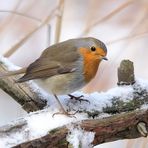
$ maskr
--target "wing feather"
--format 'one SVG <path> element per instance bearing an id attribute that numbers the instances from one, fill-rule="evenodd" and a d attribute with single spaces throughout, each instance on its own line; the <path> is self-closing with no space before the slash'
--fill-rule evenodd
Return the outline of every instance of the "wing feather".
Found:
<path id="1" fill-rule="evenodd" d="M 51 77 L 52 76 L 61 74 L 74 72 L 76 70 L 75 63 L 80 56 L 76 50 L 77 50 L 77 48 L 71 44 L 70 45 L 66 45 L 66 41 L 64 44 L 64 42 L 52 46 L 43 51 L 42 55 L 34 62 L 28 66 L 28 67 L 24 76 L 20 78 L 17 82 L 23 82 L 29 80 L 43 78 Z M 65 51 L 64 49 L 65 47 Z"/>

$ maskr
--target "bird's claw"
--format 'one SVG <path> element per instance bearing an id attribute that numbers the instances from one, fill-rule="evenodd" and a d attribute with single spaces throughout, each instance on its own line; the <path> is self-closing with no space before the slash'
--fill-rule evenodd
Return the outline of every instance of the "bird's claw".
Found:
<path id="1" fill-rule="evenodd" d="M 76 118 L 74 115 L 79 111 L 73 112 L 75 113 L 70 113 L 66 111 L 61 111 L 63 112 L 57 112 L 52 115 L 53 118 L 55 115 L 66 115 L 64 116 L 71 117 L 72 119 L 72 117 Z"/>
<path id="2" fill-rule="evenodd" d="M 80 101 L 80 103 L 83 101 L 88 102 L 90 105 L 90 101 L 86 99 L 83 99 L 84 96 L 83 95 L 79 96 L 78 97 L 70 94 L 67 95 L 71 98 L 69 99 L 74 99 L 78 101 Z"/>

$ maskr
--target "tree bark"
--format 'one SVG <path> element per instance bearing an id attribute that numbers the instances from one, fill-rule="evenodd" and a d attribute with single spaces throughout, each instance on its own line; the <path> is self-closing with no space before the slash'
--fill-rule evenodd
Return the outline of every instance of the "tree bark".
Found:
<path id="1" fill-rule="evenodd" d="M 25 83 L 15 83 L 15 80 L 17 80 L 19 76 L 11 76 L 13 77 L 0 78 L 0 88 L 6 92 L 8 94 L 16 101 L 20 104 L 25 111 L 29 112 L 36 111 L 42 109 L 46 106 L 46 101 L 44 97 L 43 96 L 42 91 L 36 90 L 34 90 L 33 86 L 32 88 L 32 84 L 27 82 Z M 8 67 L 9 67 L 7 63 L 6 62 L 7 60 L 5 59 L 0 61 L 0 73 L 3 73 L 8 71 Z"/>
<path id="2" fill-rule="evenodd" d="M 126 139 L 131 139 L 141 137 L 146 137 L 148 133 L 147 134 L 148 126 L 148 111 L 141 110 L 139 111 L 135 111 L 127 113 L 116 115 L 103 119 L 87 120 L 83 121 L 80 123 L 78 123 L 80 127 L 87 131 L 95 132 L 95 137 L 93 143 L 94 146 L 102 143 L 109 142 L 117 140 Z M 51 131 L 47 135 L 37 139 L 20 144 L 14 147 L 15 148 L 31 148 L 36 147 L 34 148 L 40 147 L 45 148 L 49 147 L 53 148 L 57 148 L 68 147 L 68 143 L 66 139 L 68 132 L 68 128 L 65 126 L 58 128 Z M 142 126 L 141 130 L 138 129 L 141 124 Z M 74 124 L 77 125 L 77 123 Z"/>
<path id="3" fill-rule="evenodd" d="M 124 60 L 120 63 L 120 67 L 118 69 L 118 83 L 116 84 L 121 85 L 131 85 L 135 83 L 134 68 L 133 62 L 132 62 L 129 60 Z"/>

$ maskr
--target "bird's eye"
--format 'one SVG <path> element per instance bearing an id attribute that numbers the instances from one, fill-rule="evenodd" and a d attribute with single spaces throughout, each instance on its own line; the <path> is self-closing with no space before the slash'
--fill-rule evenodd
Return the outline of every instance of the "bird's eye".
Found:
<path id="1" fill-rule="evenodd" d="M 91 51 L 96 51 L 96 47 L 93 46 L 89 49 L 91 49 Z"/>

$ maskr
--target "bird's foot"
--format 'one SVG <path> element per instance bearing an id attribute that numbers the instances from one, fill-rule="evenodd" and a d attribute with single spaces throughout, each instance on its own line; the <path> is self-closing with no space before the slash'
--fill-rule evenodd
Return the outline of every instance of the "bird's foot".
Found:
<path id="1" fill-rule="evenodd" d="M 78 97 L 70 94 L 67 95 L 71 98 L 69 99 L 75 99 L 76 101 L 80 101 L 80 103 L 83 101 L 88 102 L 90 105 L 90 101 L 86 99 L 83 99 L 84 96 L 83 95 L 79 96 Z"/>
<path id="2" fill-rule="evenodd" d="M 73 113 L 69 113 L 68 111 L 62 110 L 61 112 L 57 112 L 52 115 L 53 118 L 55 115 L 64 115 L 68 117 L 72 117 L 76 118 L 75 115 L 78 111 L 77 111 Z"/>

